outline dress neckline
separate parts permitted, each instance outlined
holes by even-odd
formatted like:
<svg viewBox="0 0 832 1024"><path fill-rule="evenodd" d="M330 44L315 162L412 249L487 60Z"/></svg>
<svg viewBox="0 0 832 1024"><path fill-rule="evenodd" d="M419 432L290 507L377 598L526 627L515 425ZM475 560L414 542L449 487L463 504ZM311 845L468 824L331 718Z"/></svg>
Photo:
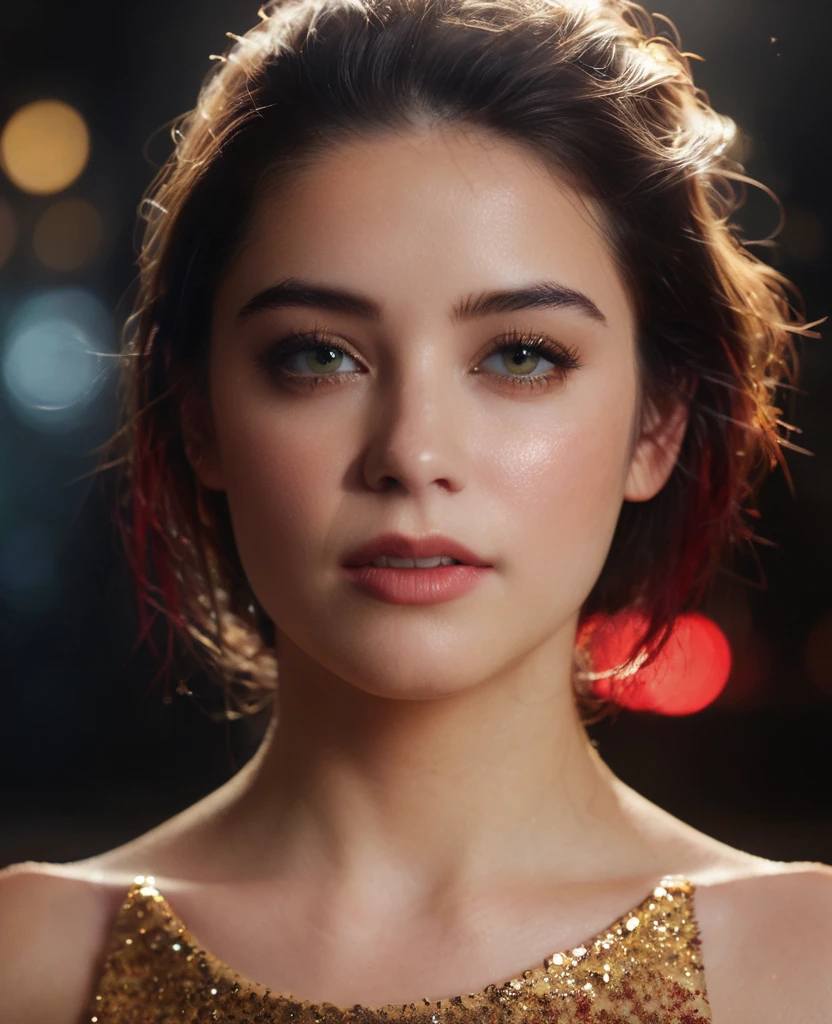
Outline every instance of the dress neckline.
<svg viewBox="0 0 832 1024"><path fill-rule="evenodd" d="M609 981L609 974L602 974L604 962L620 956L622 947L634 941L652 948L671 939L664 922L682 912L689 925L691 938L686 941L696 950L701 942L692 902L696 887L684 874L669 874L662 877L644 899L617 918L606 928L577 946L548 955L543 962L502 983L491 983L481 990L433 1000L425 998L413 1002L376 1005L355 1004L348 1008L325 1001L319 1003L299 998L287 992L278 992L242 974L208 950L192 932L156 885L154 875L136 876L128 891L123 911L134 909L136 904L144 901L154 917L164 919L167 934L180 937L171 949L191 950L188 961L196 954L200 968L213 977L226 979L235 990L256 993L271 1005L296 1012L301 1020L328 1020L333 1013L350 1020L358 1010L366 1020L394 1020L417 1009L422 1014L430 1014L434 1010L472 1006L505 994L512 999L547 988L562 978L564 991L569 991L574 978L588 976ZM705 985L685 970L698 995Z"/></svg>

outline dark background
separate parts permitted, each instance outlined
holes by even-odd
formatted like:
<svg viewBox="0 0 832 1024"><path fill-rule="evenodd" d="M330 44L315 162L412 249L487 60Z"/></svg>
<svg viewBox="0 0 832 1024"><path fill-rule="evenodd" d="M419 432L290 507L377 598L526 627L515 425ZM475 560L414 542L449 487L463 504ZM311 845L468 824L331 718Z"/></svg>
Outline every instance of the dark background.
<svg viewBox="0 0 832 1024"><path fill-rule="evenodd" d="M64 433L43 433L18 419L0 384L0 721L0 865L24 859L65 861L88 856L126 841L185 807L225 781L255 750L265 719L217 725L194 699L177 695L166 705L160 688L148 690L157 665L144 645L130 657L139 626L125 566L109 521L107 489L77 478L95 465L91 449L104 440L116 421L112 387L104 390L88 423ZM770 858L832 862L832 743L832 593L828 582L832 563L832 415L828 401L832 358L823 339L802 343L802 391L783 414L804 431L791 437L815 455L787 454L795 494L779 472L765 485L757 531L771 542L721 576L707 609L730 638L735 663L727 687L715 704L695 715L675 719L628 712L591 730L604 757L622 778L666 809L724 841ZM17 244L0 271L0 353L10 318L21 301L43 289L73 285L91 291L112 314L111 348L126 314L135 273L134 222L140 196L171 147L167 123L193 105L211 54L226 49L225 31L243 33L257 21L256 4L229 0L144 0L139 4L53 2L6 4L0 36L0 124L31 99L59 98L81 111L91 131L92 154L86 170L63 194L92 201L103 219L104 237L92 262L72 273L47 270L31 243L36 220L56 197L27 195L0 173L0 199L9 203L17 222ZM810 320L829 313L830 251L830 41L828 5L820 0L666 1L661 9L681 31L682 48L707 58L693 69L717 109L738 121L747 172L778 194L788 219L775 249L753 250L789 275L802 291ZM738 219L748 239L763 239L778 223L777 208L763 193L753 189Z"/></svg>

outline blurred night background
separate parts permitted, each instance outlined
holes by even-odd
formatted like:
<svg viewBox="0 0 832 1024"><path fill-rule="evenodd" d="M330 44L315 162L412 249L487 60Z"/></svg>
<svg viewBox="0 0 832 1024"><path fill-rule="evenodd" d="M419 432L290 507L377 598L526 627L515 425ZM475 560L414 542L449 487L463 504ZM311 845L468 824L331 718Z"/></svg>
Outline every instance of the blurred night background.
<svg viewBox="0 0 832 1024"><path fill-rule="evenodd" d="M172 147L168 123L193 105L211 55L225 52L228 32L243 33L257 21L257 3L238 0L145 0L138 4L13 0L4 7L0 51L0 638L3 742L0 746L0 865L21 860L70 861L118 846L199 799L236 772L257 747L265 718L218 724L206 712L212 702L178 695L165 704L161 687L149 689L157 664L145 645L133 652L139 627L126 567L110 522L108 483L85 478L116 421L112 355L133 294L136 210L147 184ZM727 686L715 703L697 714L675 718L630 712L590 728L602 755L625 781L671 812L722 840L771 859L832 861L832 528L832 356L825 338L801 343L801 393L780 403L786 420L803 430L790 438L815 454L787 453L795 494L779 471L762 489L757 533L768 540L721 576L706 610L730 639L734 662ZM802 292L810 321L830 314L830 10L827 0L666 0L660 9L681 32L682 48L706 58L692 63L699 84L742 129L738 144L747 171L781 199L787 220L776 245L752 249L791 277ZM761 190L751 189L737 220L747 239L764 239L778 224L778 208Z"/></svg>

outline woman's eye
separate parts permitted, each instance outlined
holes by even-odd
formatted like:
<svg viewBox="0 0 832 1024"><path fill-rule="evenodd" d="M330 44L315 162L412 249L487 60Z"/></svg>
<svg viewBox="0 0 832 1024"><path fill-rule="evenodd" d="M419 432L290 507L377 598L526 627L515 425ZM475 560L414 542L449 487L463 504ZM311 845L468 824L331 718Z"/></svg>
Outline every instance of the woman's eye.
<svg viewBox="0 0 832 1024"><path fill-rule="evenodd" d="M336 379L357 371L353 367L347 366L347 373L343 372L345 359L357 365L355 360L341 347L319 334L291 335L268 347L254 359L258 369L270 376L278 376L293 384L316 386L320 384L338 383Z"/></svg>
<svg viewBox="0 0 832 1024"><path fill-rule="evenodd" d="M493 371L498 373L502 370L507 370L509 374L519 380L533 376L547 376L547 374L538 374L534 372L541 367L541 361L553 365L553 359L548 359L543 354L541 347L528 344L515 343L501 345L492 351L480 365L484 365L489 360L494 360L497 369Z"/></svg>
<svg viewBox="0 0 832 1024"><path fill-rule="evenodd" d="M546 388L563 383L570 372L581 367L577 350L559 343L550 338L532 333L523 333L512 331L489 350L481 365L493 358L498 368L508 370L506 374L497 372L496 377L507 378L506 382L510 387L533 388ZM552 367L541 373L535 373L542 361Z"/></svg>
<svg viewBox="0 0 832 1024"><path fill-rule="evenodd" d="M485 373L511 386L541 387L563 382L569 372L581 366L576 351L544 336L513 331L497 340L477 365L475 372L482 373L482 368L490 359L494 366ZM348 377L357 372L358 361L339 345L317 334L290 336L267 349L256 358L257 365L264 372L279 375L291 383L308 386L339 383L338 378ZM541 360L552 368L540 373L535 372L540 368Z"/></svg>
<svg viewBox="0 0 832 1024"><path fill-rule="evenodd" d="M335 374L340 370L344 370L344 360L355 362L349 354L334 344L326 343L315 343L289 349L288 354L284 349L282 353L284 358L282 364L292 373ZM355 368L347 367L353 373Z"/></svg>

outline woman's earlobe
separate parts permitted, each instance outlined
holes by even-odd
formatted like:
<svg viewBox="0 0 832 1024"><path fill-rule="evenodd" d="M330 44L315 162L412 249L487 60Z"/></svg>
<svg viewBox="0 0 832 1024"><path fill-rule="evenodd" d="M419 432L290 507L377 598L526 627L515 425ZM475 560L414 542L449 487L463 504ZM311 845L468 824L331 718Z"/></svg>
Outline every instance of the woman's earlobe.
<svg viewBox="0 0 832 1024"><path fill-rule="evenodd" d="M226 490L216 455L215 445L203 442L185 443L186 456L198 480L203 487L210 490Z"/></svg>
<svg viewBox="0 0 832 1024"><path fill-rule="evenodd" d="M200 483L204 488L212 490L226 490L219 462L217 448L210 419L201 400L189 396L183 401L180 411L180 421L185 455Z"/></svg>
<svg viewBox="0 0 832 1024"><path fill-rule="evenodd" d="M651 402L643 430L634 447L623 495L624 500L635 502L648 501L657 495L669 479L678 458L689 420L692 400L698 381L688 387L679 389L661 403Z"/></svg>

